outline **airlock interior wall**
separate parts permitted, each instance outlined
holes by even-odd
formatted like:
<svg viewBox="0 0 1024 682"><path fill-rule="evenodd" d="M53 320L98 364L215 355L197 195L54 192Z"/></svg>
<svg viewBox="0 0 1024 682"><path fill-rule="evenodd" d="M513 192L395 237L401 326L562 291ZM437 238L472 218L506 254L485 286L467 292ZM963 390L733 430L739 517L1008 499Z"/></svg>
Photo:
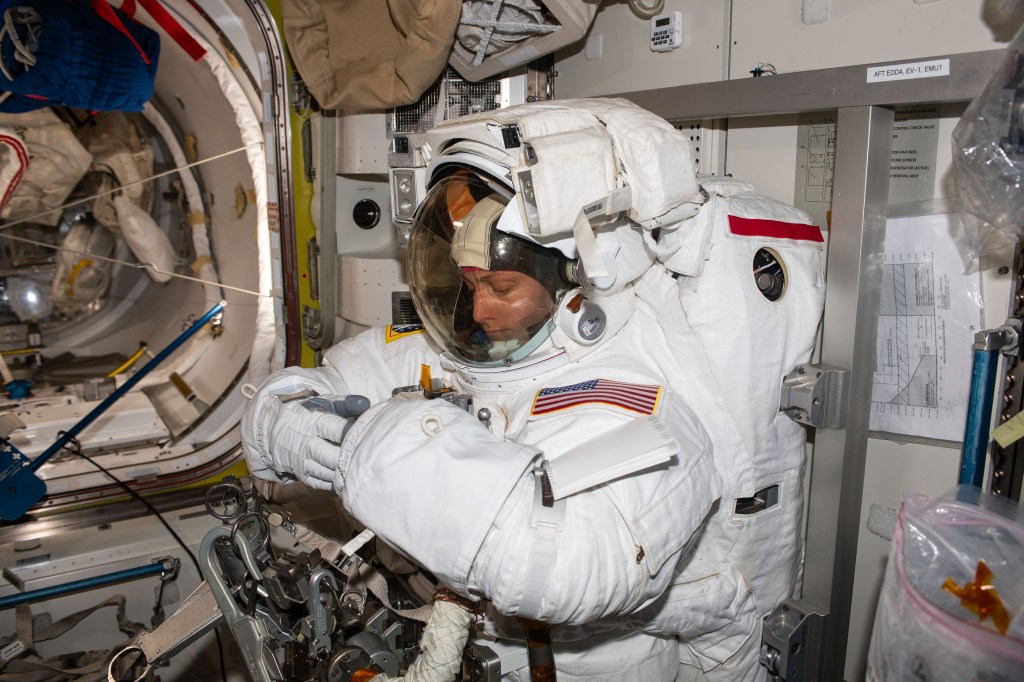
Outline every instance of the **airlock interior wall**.
<svg viewBox="0 0 1024 682"><path fill-rule="evenodd" d="M208 215L211 250L221 281L249 291L257 290L257 245L254 232L256 207L247 199L253 188L252 172L243 153L238 152L242 143L232 110L206 63L196 63L165 35L155 89L154 104L178 135L177 143L188 150L191 146L186 137L194 139L195 161L228 154L222 158L202 163L191 170L199 183L205 205L191 209ZM117 351L131 355L142 340L156 351L179 335L189 320L198 317L208 308L203 286L193 281L175 278L164 284L153 283L144 273L127 266L117 266L106 308L85 324L46 341L51 349L72 348L83 355ZM234 379L248 355L255 318L256 297L224 288L222 295L228 304L224 314L224 335L203 354L188 375L195 384L196 392L212 400ZM164 179L156 195L154 217L186 258L176 271L192 277L193 252L184 217L179 210L177 196L167 193L173 176ZM172 169L175 163L154 130L154 147L163 147L155 171Z"/></svg>
<svg viewBox="0 0 1024 682"><path fill-rule="evenodd" d="M152 216L174 245L177 277L159 284L134 265L135 259L123 245L116 255L127 263L114 266L112 281L96 312L79 320L56 324L43 330L44 365L63 352L89 358L116 353L128 357L144 342L156 354L221 298L227 302L219 338L202 330L140 383L140 389L118 403L93 426L99 431L87 448L101 463L127 480L169 476L168 486L185 485L210 475L238 454L236 428L244 403L239 384L256 380L284 357L285 343L281 338L281 252L270 214L281 215L279 191L287 164L277 161L283 147L272 119L268 124L264 106L277 106L284 93L268 86L284 82L273 74L284 52L279 43L272 48L263 32L269 13L261 3L235 0L205 3L202 9L186 1L164 3L168 11L211 52L205 59L195 63L178 44L160 30L162 47L152 103L170 130L168 144L146 120L141 124L156 155L156 196ZM114 492L106 478L82 460L56 458L39 470L51 493L44 503L58 506L87 500L94 486ZM47 401L46 384L36 384L33 418L54 432L67 428L105 396L90 398L64 410ZM206 222L210 259L198 258L191 237L192 224ZM150 432L110 437L130 401L132 405L136 428ZM175 169L189 163L196 192L182 191ZM180 374L197 399L190 403L169 381L171 370ZM160 416L153 420L145 414L147 398ZM39 430L24 437L42 443L47 433ZM215 269L191 267L197 262L212 261ZM192 206L178 204L183 193L192 197ZM56 395L66 389L52 382L48 389ZM137 19L156 28L140 9ZM222 77L215 77L210 64L216 65ZM270 40L278 40L271 23Z"/></svg>
<svg viewBox="0 0 1024 682"><path fill-rule="evenodd" d="M187 148L186 136L195 135L198 161L229 152L225 157L202 163L194 169L205 206L193 208L209 216L211 249L221 283L266 294L280 285L280 274L262 272L260 240L257 208L249 199L255 184L246 155L237 152L243 141L227 99L206 64L194 62L164 34L154 102L175 132L178 143ZM96 506L76 514L56 514L18 526L25 529L18 542L0 541L0 564L12 569L32 590L146 564L155 557L173 555L183 561L181 577L160 594L169 614L200 580L185 555L152 516L122 519L110 515L116 506ZM213 407L183 441L157 450L103 454L98 460L125 479L146 480L155 465L177 470L197 465L204 450L232 448L238 443L229 433L236 423L242 402L235 381L245 376L261 314L256 296L224 287L219 295L227 301L221 337L198 353L185 377L203 400ZM178 279L156 285L139 269L127 265L118 267L102 308L88 319L44 335L47 355L69 350L83 356L115 352L131 354L143 339L155 353L178 335L185 324L207 310L209 295L199 283ZM183 0L161 0L172 15L221 53L256 115L262 120L264 104L274 97L260 88L270 68L246 0L194 3ZM33 606L34 613L47 613L55 620L96 603L115 591L126 595L129 620L149 624L157 592L156 581L151 578L54 598ZM125 639L108 612L95 614L64 636L39 645L43 656L113 646ZM176 680L221 679L216 651L210 636L181 654L160 676ZM192 277L192 251L182 225L176 198L162 196L175 178L160 179L153 217L187 259L175 271ZM84 461L70 458L40 470L53 490L109 486L109 482ZM195 553L203 535L216 521L195 507L164 513ZM159 172L177 166L168 149L153 138ZM0 618L0 636L14 632L14 609L7 609ZM229 666L236 657L229 637L224 640ZM0 583L0 596L16 592L12 585ZM278 343L273 352L276 363L284 351ZM225 43L235 47L234 59L226 53ZM238 188L247 202L235 204ZM261 137L274 147L271 134ZM118 257L133 260L126 251ZM139 20L152 24L143 13Z"/></svg>
<svg viewBox="0 0 1024 682"><path fill-rule="evenodd" d="M221 281L250 292L259 290L257 243L253 176L231 106L205 60L197 63L164 34L153 103L175 133L190 162L201 161L194 169L183 171L194 174L202 193L203 206L187 208L193 213L205 214L209 222L208 232L213 260ZM81 323L46 337L48 355L70 350L83 356L115 352L130 355L142 340L155 352L175 338L190 322L209 308L210 297L198 282L175 278L164 284L156 283L139 270L120 264L114 270L110 291L101 311ZM256 319L257 297L224 287L220 295L228 304L224 314L223 335L199 356L185 377L204 401L212 404L236 377L249 356ZM182 215L179 205L180 184L173 174L158 181L153 216L175 245L179 263L176 272L196 278L188 217ZM206 28L208 44L219 47L222 42L210 26L183 4L171 7L191 30ZM150 140L158 154L154 170L158 173L174 168L176 164L157 132L149 126ZM235 69L258 113L261 104L242 69ZM172 182L179 190L172 193Z"/></svg>
<svg viewBox="0 0 1024 682"><path fill-rule="evenodd" d="M243 402L237 384L250 378L255 338L269 328L271 347L258 349L260 365L281 364L285 345L274 336L282 301L268 301L265 295L281 288L281 249L269 233L268 210L278 209L280 183L276 161L264 158L262 207L252 200L259 192L237 118L206 61L195 62L161 32L162 50L153 103L167 121L183 150L189 149L188 137L195 136L195 173L204 204L190 209L208 216L211 255L224 288L213 293L199 283L178 279L159 285L132 265L117 265L111 287L98 310L80 323L45 331L43 352L50 357L69 350L83 356L111 353L132 354L142 340L156 353L180 334L185 325L208 309L211 298L226 300L222 334L214 343L194 343L201 353L182 348L170 361L191 353L184 379L211 408L184 438L157 449L104 454L95 459L127 480L145 480L155 470L177 471L198 464L204 451L231 449L238 441L230 432L237 423ZM183 561L181 576L161 595L168 613L200 582L184 553L152 516L100 522L107 507L90 510L91 518L76 517L80 526L60 519L73 514L55 514L25 525L28 534L12 543L6 535L0 543L0 563L14 571L29 591L145 564L158 556L175 555ZM247 0L209 1L161 0L186 29L215 49L257 122L258 156L281 147L279 136L268 136L264 108L281 95L265 89L274 69L280 69L281 47L272 55ZM119 591L126 596L128 620L148 624L154 612L156 582L150 579L54 598L33 606L34 613L48 612L54 621ZM174 271L192 277L195 255L176 198L168 194L177 177L173 174L158 180L153 215L183 259ZM125 640L108 612L94 614L70 634L39 645L43 655L110 646ZM222 679L211 636L182 653L159 677L170 680ZM110 487L110 482L77 457L39 470L55 493L78 486ZM164 513L195 554L204 531L217 522L199 508ZM157 172L169 171L181 164L155 133L151 137L157 156ZM14 609L7 609L0 618L0 635L14 633ZM224 641L229 666L235 656L227 637ZM4 597L17 590L3 583L0 592ZM155 27L141 9L138 20ZM133 261L125 249L117 257ZM252 3L268 16L261 2Z"/></svg>

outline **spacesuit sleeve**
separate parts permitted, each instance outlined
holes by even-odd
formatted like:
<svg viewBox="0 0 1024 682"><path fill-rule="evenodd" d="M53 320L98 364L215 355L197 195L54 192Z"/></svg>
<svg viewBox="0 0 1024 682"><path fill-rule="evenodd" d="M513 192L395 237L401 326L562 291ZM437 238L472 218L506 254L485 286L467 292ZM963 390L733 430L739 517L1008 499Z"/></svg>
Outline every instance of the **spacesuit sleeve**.
<svg viewBox="0 0 1024 682"><path fill-rule="evenodd" d="M660 597L687 560L709 513L720 494L720 480L713 463L711 440L689 407L668 392L658 415L680 446L668 463L619 478L567 497L561 526L553 535L553 562L545 575L535 576L536 554L542 551L545 515L538 512L533 480L525 480L509 499L480 550L470 576L470 585L486 594L501 612L519 616L525 603L534 604L535 618L552 623L581 624L604 618L634 614ZM606 432L631 417L595 409L567 412L550 420L543 435L533 442L549 456L572 433L582 444Z"/></svg>
<svg viewBox="0 0 1024 682"><path fill-rule="evenodd" d="M348 511L390 545L435 574L443 583L464 594L469 594L468 574L484 537L512 490L521 485L539 450L499 439L469 413L445 401L398 398L372 407L356 421L344 440L334 485Z"/></svg>
<svg viewBox="0 0 1024 682"><path fill-rule="evenodd" d="M421 363L431 365L434 371L439 371L438 354L424 333L408 332L396 335L390 328L374 328L336 344L325 352L322 366L316 368L286 367L270 375L257 389L256 397L290 393L310 389L321 395L328 394L342 395L355 394L366 396L372 404L389 398L395 388L418 383Z"/></svg>
<svg viewBox="0 0 1024 682"><path fill-rule="evenodd" d="M315 368L306 368L295 366L283 368L271 374L257 388L252 401L266 400L269 396L295 393L309 389L320 395L343 395L373 388L372 386L359 386L357 381L351 381L351 377L346 377L346 367L357 365L362 362L372 365L385 365L381 352L374 352L375 345L372 341L380 335L379 330L372 329L355 338L345 340L333 346L325 353L323 366Z"/></svg>
<svg viewBox="0 0 1024 682"><path fill-rule="evenodd" d="M439 354L421 327L414 331L396 332L394 327L372 329L353 338L336 344L325 353L323 361L323 370L341 377L350 393L366 396L372 404L390 398L395 388L413 385L419 382L421 365L429 364L435 374L440 374Z"/></svg>
<svg viewBox="0 0 1024 682"><path fill-rule="evenodd" d="M388 543L434 573L438 578L462 594L489 599L503 614L519 615L526 591L539 595L540 611L528 615L554 623L584 623L606 616L631 613L652 602L669 585L674 569L719 493L719 481L712 465L709 439L692 415L681 415L674 434L684 445L670 463L567 497L564 518L554 540L554 561L540 583L528 574L532 556L550 542L538 529L535 516L534 471L543 447L503 441L466 412L440 400L401 400L375 406L359 419L344 441L334 487L351 513ZM627 417L591 412L562 419L562 426L592 435Z"/></svg>

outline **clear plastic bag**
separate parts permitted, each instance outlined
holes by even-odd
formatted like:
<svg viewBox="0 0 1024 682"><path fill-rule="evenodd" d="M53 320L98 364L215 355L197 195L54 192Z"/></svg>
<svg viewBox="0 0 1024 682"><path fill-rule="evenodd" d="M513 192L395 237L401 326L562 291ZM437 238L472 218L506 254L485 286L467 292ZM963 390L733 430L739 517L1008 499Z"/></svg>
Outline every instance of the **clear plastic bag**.
<svg viewBox="0 0 1024 682"><path fill-rule="evenodd" d="M963 215L963 232L961 236L969 253L975 257L1010 245L1024 237L1024 161L1024 66L1024 29L1021 29L1007 47L1003 63L987 83L982 92L968 107L953 132L953 165L957 206Z"/></svg>
<svg viewBox="0 0 1024 682"><path fill-rule="evenodd" d="M979 490L964 486L939 499L907 493L903 500L879 602L869 654L867 679L873 682L915 680L932 682L974 680L1018 680L1024 665L1024 512L1013 503L981 494ZM972 605L990 606L998 601L1006 618L991 608L983 618L971 610ZM978 580L980 561L991 572L991 581Z"/></svg>
<svg viewBox="0 0 1024 682"><path fill-rule="evenodd" d="M116 244L115 238L106 228L90 222L76 222L70 228L57 253L57 266L50 292L50 296L54 307L65 316L74 317L90 308L98 305L109 284L111 264L107 258L113 255Z"/></svg>

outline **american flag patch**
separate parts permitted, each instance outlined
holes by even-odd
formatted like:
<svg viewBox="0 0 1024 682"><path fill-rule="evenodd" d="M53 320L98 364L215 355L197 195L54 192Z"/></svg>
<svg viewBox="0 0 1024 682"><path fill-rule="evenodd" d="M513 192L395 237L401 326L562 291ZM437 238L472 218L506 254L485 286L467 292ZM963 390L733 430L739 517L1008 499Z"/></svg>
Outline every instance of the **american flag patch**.
<svg viewBox="0 0 1024 682"><path fill-rule="evenodd" d="M662 390L661 385L644 385L600 379L596 379L566 386L545 388L538 392L534 400L530 416L543 415L589 403L596 403L611 406L642 414L653 414L658 406Z"/></svg>

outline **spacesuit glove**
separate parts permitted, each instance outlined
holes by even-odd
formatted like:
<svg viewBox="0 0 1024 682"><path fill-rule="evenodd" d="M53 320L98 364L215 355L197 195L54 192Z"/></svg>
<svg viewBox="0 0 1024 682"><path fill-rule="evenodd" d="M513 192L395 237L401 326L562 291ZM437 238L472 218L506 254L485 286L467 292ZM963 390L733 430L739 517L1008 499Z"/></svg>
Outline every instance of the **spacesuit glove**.
<svg viewBox="0 0 1024 682"><path fill-rule="evenodd" d="M250 435L252 441L246 451L252 473L258 476L271 472L280 477L298 479L315 489L330 490L340 452L340 445L352 423L369 407L369 400L362 396L325 395L298 401L284 402L276 395L263 402L256 414L246 414L243 420L243 431Z"/></svg>

